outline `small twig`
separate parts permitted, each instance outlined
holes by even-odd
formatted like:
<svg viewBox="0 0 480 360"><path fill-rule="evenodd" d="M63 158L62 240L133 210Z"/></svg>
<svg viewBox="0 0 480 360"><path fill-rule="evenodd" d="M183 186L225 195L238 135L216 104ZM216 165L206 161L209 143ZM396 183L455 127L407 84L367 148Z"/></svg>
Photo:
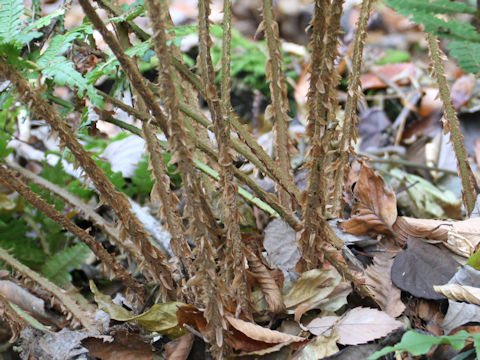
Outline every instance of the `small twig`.
<svg viewBox="0 0 480 360"><path fill-rule="evenodd" d="M454 171L446 169L431 166L424 164L398 159L384 159L378 158L366 153L359 152L358 155L364 157L366 157L368 162L377 163L381 163L409 167L423 169L431 171L436 171L445 173L445 174L458 176L458 173Z"/></svg>

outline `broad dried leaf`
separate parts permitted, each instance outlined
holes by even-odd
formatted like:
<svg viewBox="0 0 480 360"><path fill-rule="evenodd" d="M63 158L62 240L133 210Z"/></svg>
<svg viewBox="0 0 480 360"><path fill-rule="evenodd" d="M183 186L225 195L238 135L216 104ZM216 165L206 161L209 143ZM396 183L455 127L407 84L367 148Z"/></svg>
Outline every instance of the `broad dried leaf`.
<svg viewBox="0 0 480 360"><path fill-rule="evenodd" d="M322 359L338 352L339 350L337 344L338 335L334 334L331 336L327 336L321 335L316 337L312 340L302 349L297 357L294 358L297 360L313 360Z"/></svg>
<svg viewBox="0 0 480 360"><path fill-rule="evenodd" d="M396 256L392 266L391 275L392 282L399 288L410 293L415 296L427 299L440 300L445 298L433 290L433 285L444 284L448 282L455 273L459 264L455 261L449 255L448 251L444 251L437 247L415 238L409 237L407 244L407 250L401 252Z"/></svg>
<svg viewBox="0 0 480 360"><path fill-rule="evenodd" d="M341 277L336 270L332 269L328 270L314 269L309 271L302 273L301 277L293 283L293 285L284 296L284 304L288 309L293 308L307 302L319 301L327 298L341 281Z"/></svg>
<svg viewBox="0 0 480 360"><path fill-rule="evenodd" d="M384 179L378 175L368 166L363 162L360 174L354 190L355 202L353 206L353 210L354 216L340 224L341 230L357 235L363 235L370 232L390 234L392 226L396 222L397 215L396 198L394 193L385 183Z"/></svg>
<svg viewBox="0 0 480 360"><path fill-rule="evenodd" d="M480 288L470 286L455 284L447 284L445 285L434 285L433 287L435 291L447 297L448 299L456 301L461 301L473 304L480 305Z"/></svg>
<svg viewBox="0 0 480 360"><path fill-rule="evenodd" d="M395 254L388 252L380 253L374 257L372 265L368 266L365 272L366 284L373 295L376 302L384 312L395 318L401 315L405 309L405 306L401 300L401 293L400 289L393 285L390 275L394 259Z"/></svg>
<svg viewBox="0 0 480 360"><path fill-rule="evenodd" d="M230 325L248 337L252 339L266 343L275 344L297 342L302 342L306 340L301 337L288 334L262 327L256 324L238 319L231 316L225 316Z"/></svg>
<svg viewBox="0 0 480 360"><path fill-rule="evenodd" d="M166 344L165 345L165 349L167 360L186 360L190 353L194 340L194 335L191 333L187 333L179 338Z"/></svg>
<svg viewBox="0 0 480 360"><path fill-rule="evenodd" d="M280 218L278 218L271 221L267 226L265 230L265 235L263 244L267 254L266 258L272 268L279 268L286 272L294 269L296 264L299 260L301 255L296 242L296 231L288 225L285 221Z"/></svg>
<svg viewBox="0 0 480 360"><path fill-rule="evenodd" d="M396 320L384 312L370 308L357 307L349 311L342 317L331 316L322 318L315 319L307 325L307 329L314 334L329 336L332 331L337 331L339 338L338 343L345 345L356 345L365 343L385 336L392 331L402 326L402 322Z"/></svg>
<svg viewBox="0 0 480 360"><path fill-rule="evenodd" d="M405 241L410 236L418 238L424 238L432 240L440 240L444 242L444 245L457 254L466 257L471 256L477 246L480 242L480 233L478 230L480 226L480 217L472 218L462 221L448 221L425 219L418 219L407 217L398 217L393 227L396 236Z"/></svg>

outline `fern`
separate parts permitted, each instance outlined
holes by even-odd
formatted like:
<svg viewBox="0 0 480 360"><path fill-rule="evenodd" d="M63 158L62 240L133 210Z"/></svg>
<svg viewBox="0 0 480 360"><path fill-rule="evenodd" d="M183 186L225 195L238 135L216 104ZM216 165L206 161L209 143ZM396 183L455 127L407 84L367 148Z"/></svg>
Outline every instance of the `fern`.
<svg viewBox="0 0 480 360"><path fill-rule="evenodd" d="M95 104L100 105L103 103L100 95L96 91L93 85L89 84L85 78L80 73L74 69L74 64L62 56L60 56L53 59L43 70L43 75L53 79L57 85L67 85L71 87L77 87L81 97L86 92L90 100Z"/></svg>
<svg viewBox="0 0 480 360"><path fill-rule="evenodd" d="M465 42L459 41L453 41L447 45L447 49L450 50L450 55L458 60L458 64L464 71L472 73L478 73L480 70L480 43Z"/></svg>
<svg viewBox="0 0 480 360"><path fill-rule="evenodd" d="M3 24L0 28L0 42L11 41L11 39L15 39L21 30L21 25L22 21L21 18L24 13L24 6L22 0L0 0L0 24Z"/></svg>
<svg viewBox="0 0 480 360"><path fill-rule="evenodd" d="M464 71L474 73L480 72L480 65L477 59L480 58L480 35L476 30L474 26L468 23L453 19L444 20L437 15L442 14L452 16L458 14L476 14L476 9L466 4L447 0L437 0L433 1L425 0L384 0L386 4L390 6L403 15L409 17L415 22L419 24L424 24L426 32L432 32L437 36L452 40L452 41L447 47L451 52L450 54L457 59L459 65Z"/></svg>
<svg viewBox="0 0 480 360"><path fill-rule="evenodd" d="M31 230L27 223L22 219L13 218L11 214L6 214L4 215L0 215L0 221L3 225L0 225L0 247L7 250L11 251L12 254L23 263L32 268L39 268L44 262L46 257L40 245L29 233Z"/></svg>
<svg viewBox="0 0 480 360"><path fill-rule="evenodd" d="M80 268L81 266L91 254L91 250L84 243L80 242L73 246L65 249L57 253L45 262L41 269L41 273L57 285L63 285L73 281L70 272L71 270Z"/></svg>

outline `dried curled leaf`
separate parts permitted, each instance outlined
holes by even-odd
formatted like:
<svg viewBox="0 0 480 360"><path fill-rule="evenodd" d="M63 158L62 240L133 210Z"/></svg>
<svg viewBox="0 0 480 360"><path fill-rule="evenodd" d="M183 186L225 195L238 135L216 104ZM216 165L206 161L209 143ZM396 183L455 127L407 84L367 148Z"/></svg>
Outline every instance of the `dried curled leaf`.
<svg viewBox="0 0 480 360"><path fill-rule="evenodd" d="M344 231L357 235L364 235L371 232L377 233L388 234L392 233L392 226L395 222L397 218L396 198L394 193L385 183L384 179L378 175L369 167L363 162L359 178L356 184L354 192L355 202L353 205L353 210L354 216L346 221L342 222L340 226Z"/></svg>
<svg viewBox="0 0 480 360"><path fill-rule="evenodd" d="M273 344L277 344L287 342L302 342L306 340L301 337L287 334L275 330L271 330L250 322L247 322L240 319L237 319L231 316L225 316L230 325L248 337L255 340L267 343Z"/></svg>
<svg viewBox="0 0 480 360"><path fill-rule="evenodd" d="M445 296L449 299L455 301L460 301L467 302L473 304L480 305L480 288L470 286L455 284L448 284L444 285L439 286L435 285L433 287L436 292Z"/></svg>
<svg viewBox="0 0 480 360"><path fill-rule="evenodd" d="M270 311L277 313L283 311L285 308L281 292L275 280L268 269L261 261L252 251L245 247L244 248L244 253L248 261L249 265L249 271L255 278L258 282L267 302Z"/></svg>
<svg viewBox="0 0 480 360"><path fill-rule="evenodd" d="M473 218L462 221L449 221L426 219L418 219L407 217L398 217L393 228L396 236L400 239L404 241L410 236L418 238L425 238L431 240L440 240L444 242L444 245L457 254L468 258L474 251L477 246L480 242L480 234L478 231L480 224L480 217Z"/></svg>

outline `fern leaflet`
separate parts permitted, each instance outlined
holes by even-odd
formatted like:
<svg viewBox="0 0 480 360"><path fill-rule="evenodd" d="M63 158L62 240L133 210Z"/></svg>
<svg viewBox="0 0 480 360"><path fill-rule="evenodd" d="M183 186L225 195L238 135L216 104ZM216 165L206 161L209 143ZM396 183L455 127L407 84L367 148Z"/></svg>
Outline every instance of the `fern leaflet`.
<svg viewBox="0 0 480 360"><path fill-rule="evenodd" d="M13 39L20 33L21 27L21 17L24 13L24 6L22 0L0 0L0 24L2 25L0 28L0 43L9 42Z"/></svg>
<svg viewBox="0 0 480 360"><path fill-rule="evenodd" d="M86 260L91 253L91 250L83 243L80 242L71 247L64 249L48 259L42 267L41 272L42 274L56 284L61 285L71 282L72 279L70 274L70 270L79 268Z"/></svg>

